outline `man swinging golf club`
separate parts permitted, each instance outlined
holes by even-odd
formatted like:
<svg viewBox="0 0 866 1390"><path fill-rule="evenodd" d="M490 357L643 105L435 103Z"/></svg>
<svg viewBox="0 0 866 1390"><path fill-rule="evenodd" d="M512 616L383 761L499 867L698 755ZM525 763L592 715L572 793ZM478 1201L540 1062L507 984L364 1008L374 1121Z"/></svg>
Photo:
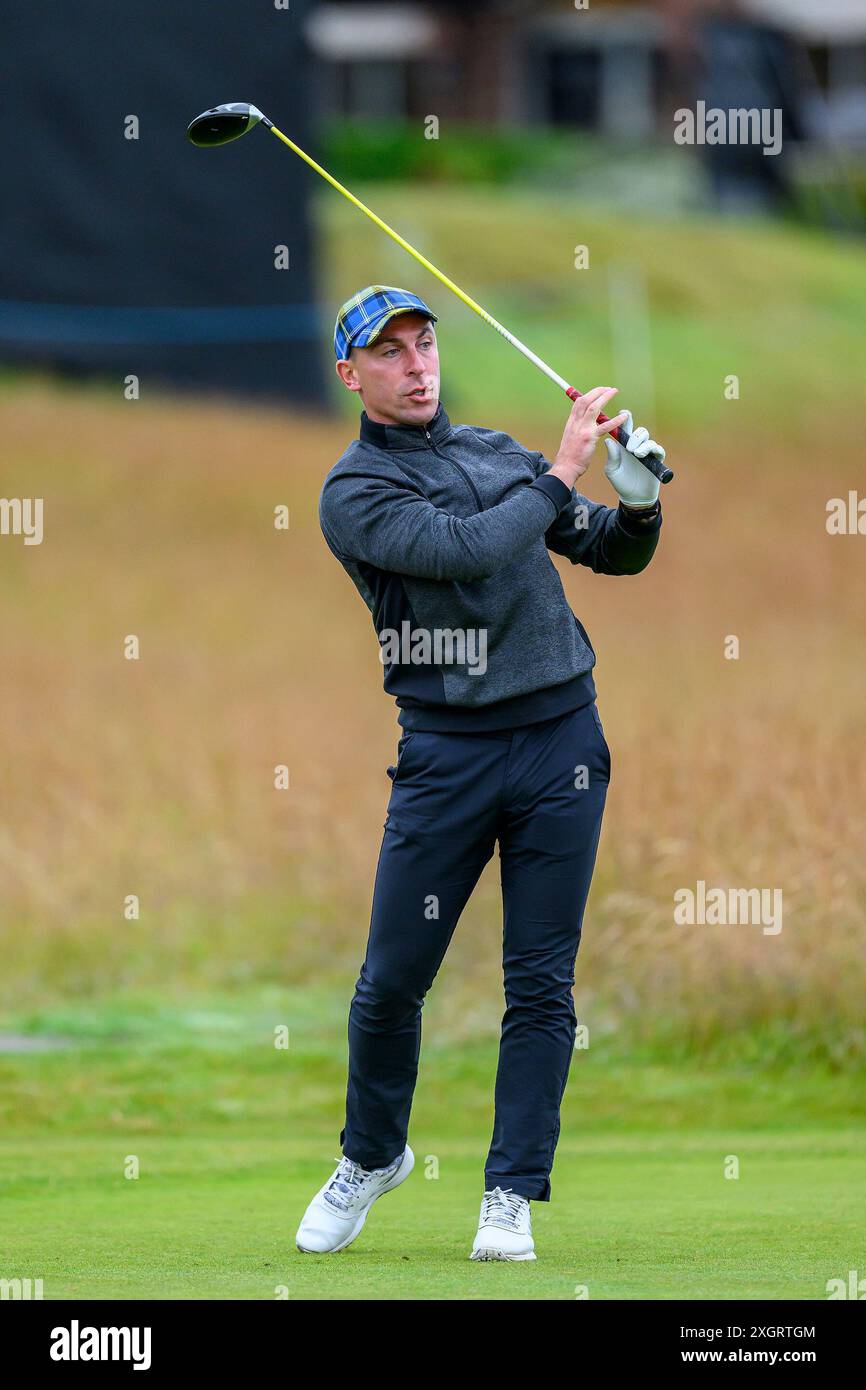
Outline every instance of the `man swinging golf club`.
<svg viewBox="0 0 866 1390"><path fill-rule="evenodd" d="M362 396L361 432L326 479L319 508L324 535L373 613L388 691L396 696L402 729L375 889L367 952L349 1014L350 1063L342 1162L305 1213L296 1241L303 1251L335 1252L357 1238L373 1201L409 1176L414 1160L406 1139L420 1047L420 1009L463 908L498 839L502 867L506 1003L495 1095L496 1113L473 1259L535 1259L528 1202L546 1199L575 1027L571 986L610 772L610 756L596 709L592 644L568 605L548 549L606 574L638 574L653 557L661 524L659 485L674 478L661 448L623 412L610 421L601 410L617 391L599 387L584 396L254 106L235 102L209 108L190 123L186 137L199 148L225 145L260 127L287 147L575 402L553 465L500 431L451 424L440 403L436 316L416 295L392 287L370 286L341 307L335 330L336 368L346 388ZM604 472L621 499L615 510L592 502L573 491L601 437L609 455Z"/></svg>
<svg viewBox="0 0 866 1390"><path fill-rule="evenodd" d="M357 1238L374 1201L406 1180L415 1160L406 1139L420 1051L422 1003L439 969L458 919L498 841L504 906L503 962L506 1000L495 1089L495 1116L472 1260L535 1260L529 1202L547 1200L576 1023L572 995L574 969L610 775L610 755L596 707L591 640L568 604L549 550L606 575L637 575L653 557L661 525L658 479L640 460L665 453L624 411L605 423L597 418L617 391L601 386L575 399L554 463L498 430L451 423L440 401L436 316L419 297L402 289L371 285L341 306L335 328L336 369L344 386L362 399L360 431L326 479L319 504L323 534L370 609L381 646L385 690L396 698L402 728L375 884L367 949L349 1012L349 1066L342 1162L309 1204L296 1236L304 1252L337 1252ZM589 500L574 490L601 438L608 452L605 474L620 497L615 509ZM629 433L627 449L609 435L624 423Z"/></svg>

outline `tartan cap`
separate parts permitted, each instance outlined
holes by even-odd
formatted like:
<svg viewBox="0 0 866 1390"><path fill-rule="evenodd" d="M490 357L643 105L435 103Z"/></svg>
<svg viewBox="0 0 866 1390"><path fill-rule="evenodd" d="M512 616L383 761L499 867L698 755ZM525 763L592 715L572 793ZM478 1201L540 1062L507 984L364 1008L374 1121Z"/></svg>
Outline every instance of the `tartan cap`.
<svg viewBox="0 0 866 1390"><path fill-rule="evenodd" d="M436 323L437 317L418 296L401 288L373 285L360 291L342 305L338 313L334 333L334 348L338 360L346 359L351 348L369 346L375 341L385 324L396 315L411 312L421 312Z"/></svg>

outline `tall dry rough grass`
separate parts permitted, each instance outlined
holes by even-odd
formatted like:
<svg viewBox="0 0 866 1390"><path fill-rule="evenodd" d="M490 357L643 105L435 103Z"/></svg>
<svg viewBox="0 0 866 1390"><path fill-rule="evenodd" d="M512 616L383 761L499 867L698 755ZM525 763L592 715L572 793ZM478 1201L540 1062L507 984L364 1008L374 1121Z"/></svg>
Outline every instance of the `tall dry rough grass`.
<svg viewBox="0 0 866 1390"><path fill-rule="evenodd" d="M397 730L368 614L322 540L315 512L320 481L347 442L346 426L269 411L169 399L127 404L34 381L0 397L5 496L43 496L46 533L41 547L0 536L2 575L2 980L7 1009L53 996L133 986L175 988L266 979L296 984L341 970L347 980L361 957ZM665 521L657 558L642 577L611 579L557 560L571 601L597 648L599 705L614 763L612 785L577 970L578 1012L591 1026L688 1046L758 1028L844 1065L865 1054L863 928L866 893L863 652L865 538L826 535L825 501L859 484L853 453L839 458L804 421L804 456L777 456L771 439L726 439L724 448L670 440L678 480L664 493ZM498 985L499 904L495 860L458 929L436 993L440 1015L458 1036L490 1028ZM701 880L712 886L781 888L784 929L771 937L755 925L676 927L672 894ZM590 496L611 500L599 460L586 482ZM554 419L546 438L512 432L551 454L559 434ZM288 533L273 529L273 508L285 503L292 514ZM125 635L140 637L141 660L123 660ZM124 919L125 895L140 895L141 919ZM290 790L273 789L277 763L290 767ZM727 634L740 638L740 660L723 658Z"/></svg>

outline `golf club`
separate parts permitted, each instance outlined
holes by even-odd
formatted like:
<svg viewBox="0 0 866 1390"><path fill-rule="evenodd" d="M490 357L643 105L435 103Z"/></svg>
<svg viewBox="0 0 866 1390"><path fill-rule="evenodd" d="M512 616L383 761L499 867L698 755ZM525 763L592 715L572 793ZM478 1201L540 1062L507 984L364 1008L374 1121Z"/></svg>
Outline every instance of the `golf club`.
<svg viewBox="0 0 866 1390"><path fill-rule="evenodd" d="M576 400L582 393L560 376L465 292L281 131L256 107L245 103L228 103L207 110L192 121L187 130L187 138L197 147L209 147L228 143L242 136L259 124L263 125L360 210L472 310L537 367L571 399ZM651 455L640 462L663 483L669 483L674 475L667 465ZM630 435L621 426L614 434L622 446L627 444ZM602 423L610 418L601 413L597 418Z"/></svg>

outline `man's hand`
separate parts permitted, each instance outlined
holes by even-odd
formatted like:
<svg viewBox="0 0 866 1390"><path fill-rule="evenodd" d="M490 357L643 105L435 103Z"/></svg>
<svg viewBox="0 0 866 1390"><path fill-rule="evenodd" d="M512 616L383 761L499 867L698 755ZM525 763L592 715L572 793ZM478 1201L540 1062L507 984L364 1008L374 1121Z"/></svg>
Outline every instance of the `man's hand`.
<svg viewBox="0 0 866 1390"><path fill-rule="evenodd" d="M658 499L660 488L659 480L639 461L651 454L663 462L665 457L665 449L650 438L645 427L634 428L631 413L625 412L625 428L629 436L628 446L624 447L615 440L607 437L604 442L609 458L603 470L625 506L635 508L651 508Z"/></svg>
<svg viewBox="0 0 866 1390"><path fill-rule="evenodd" d="M598 415L604 412L604 407L618 392L617 388L596 387L576 399L573 404L554 463L549 471L572 489L578 478L586 472L597 442L626 422L628 412L623 412L604 423L598 423Z"/></svg>

